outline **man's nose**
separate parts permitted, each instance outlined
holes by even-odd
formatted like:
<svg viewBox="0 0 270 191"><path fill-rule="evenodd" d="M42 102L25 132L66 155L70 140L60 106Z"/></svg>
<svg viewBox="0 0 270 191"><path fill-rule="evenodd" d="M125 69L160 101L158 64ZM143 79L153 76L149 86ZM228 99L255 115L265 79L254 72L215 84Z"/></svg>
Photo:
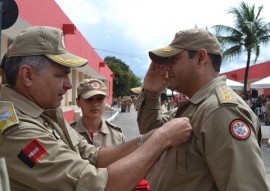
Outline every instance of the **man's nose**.
<svg viewBox="0 0 270 191"><path fill-rule="evenodd" d="M68 79L64 81L64 85L63 83L65 89L71 89L72 87L72 83L71 85L70 79Z"/></svg>

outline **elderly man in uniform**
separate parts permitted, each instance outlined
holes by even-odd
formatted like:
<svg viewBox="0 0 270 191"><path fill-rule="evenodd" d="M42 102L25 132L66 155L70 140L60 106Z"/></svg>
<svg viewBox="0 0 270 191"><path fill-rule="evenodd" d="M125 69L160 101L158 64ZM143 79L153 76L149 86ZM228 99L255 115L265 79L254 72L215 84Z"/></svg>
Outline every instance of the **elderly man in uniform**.
<svg viewBox="0 0 270 191"><path fill-rule="evenodd" d="M141 133L145 133L156 128L165 122L173 118L186 116L190 119L193 130L192 136L187 143L180 146L176 146L171 148L161 156L159 161L155 167L149 175L150 186L152 191L177 191L181 190L186 191L222 191L241 191L268 190L265 179L265 175L261 152L257 139L260 126L260 122L249 107L231 88L226 85L226 78L219 75L222 57L222 53L220 45L216 37L208 31L204 29L195 28L181 31L176 34L174 39L169 46L151 51L149 53L152 62L148 71L144 79L144 87L141 97L140 107L138 113L138 121ZM179 108L170 116L160 115L159 97L161 92L168 84L171 88L186 95L189 99L179 103Z"/></svg>
<svg viewBox="0 0 270 191"><path fill-rule="evenodd" d="M107 121L102 119L102 116L104 112L107 95L107 88L105 84L101 81L97 79L92 78L90 79L86 79L82 80L77 88L77 97L76 101L79 108L80 107L82 112L82 116L76 121L71 124L77 132L79 132L88 142L88 143L92 144L97 147L104 147L115 146L121 144L125 142L125 138L120 128L111 123Z"/></svg>
<svg viewBox="0 0 270 191"><path fill-rule="evenodd" d="M6 158L12 191L19 190L44 191L72 191L101 190L132 190L158 158L165 149L181 144L187 140L191 130L188 118L180 118L164 125L159 129L113 148L97 148L90 144L71 127L67 124L59 107L66 91L72 88L69 77L72 68L79 67L87 64L86 60L70 53L63 48L63 32L59 29L41 26L25 28L14 40L8 49L5 73L8 84L1 87L0 104L0 156Z"/></svg>

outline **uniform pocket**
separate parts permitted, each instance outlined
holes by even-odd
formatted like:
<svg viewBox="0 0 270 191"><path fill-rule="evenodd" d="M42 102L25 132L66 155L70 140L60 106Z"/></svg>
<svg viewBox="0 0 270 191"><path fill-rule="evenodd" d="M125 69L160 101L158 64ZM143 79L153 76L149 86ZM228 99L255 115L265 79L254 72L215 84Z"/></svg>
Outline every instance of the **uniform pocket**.
<svg viewBox="0 0 270 191"><path fill-rule="evenodd" d="M168 171L175 174L185 175L187 170L187 153L188 143L175 147L171 148L169 151L167 157L168 155L166 166L167 171Z"/></svg>

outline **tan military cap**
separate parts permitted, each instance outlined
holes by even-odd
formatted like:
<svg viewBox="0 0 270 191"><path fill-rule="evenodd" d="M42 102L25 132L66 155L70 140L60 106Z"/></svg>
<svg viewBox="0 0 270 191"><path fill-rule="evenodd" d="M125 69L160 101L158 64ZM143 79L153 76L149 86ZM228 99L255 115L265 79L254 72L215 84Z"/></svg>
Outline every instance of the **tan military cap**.
<svg viewBox="0 0 270 191"><path fill-rule="evenodd" d="M178 54L184 51L185 50L191 50L198 51L198 50L203 48L204 49L209 53L219 55L223 56L222 55L222 53L220 44L214 35L207 30L198 28L193 28L195 29L191 29L180 31L176 34L174 40L168 46L150 51L149 54L150 58L154 61L161 64L165 62L167 58Z"/></svg>
<svg viewBox="0 0 270 191"><path fill-rule="evenodd" d="M80 57L70 53L65 49L64 44L64 38L63 31L57 28L50 27L46 26L35 26L24 29L20 34L19 32L18 36L14 40L12 44L8 47L7 57L23 56L44 55L48 58L57 63L66 66L73 68L83 66L89 61Z"/></svg>
<svg viewBox="0 0 270 191"><path fill-rule="evenodd" d="M91 78L89 79L84 79L84 80L80 82L79 86L77 88L77 96L81 96L85 99L89 99L91 97L95 95L103 95L107 97L108 99L107 93L106 95L107 88L105 84L101 81L97 79Z"/></svg>

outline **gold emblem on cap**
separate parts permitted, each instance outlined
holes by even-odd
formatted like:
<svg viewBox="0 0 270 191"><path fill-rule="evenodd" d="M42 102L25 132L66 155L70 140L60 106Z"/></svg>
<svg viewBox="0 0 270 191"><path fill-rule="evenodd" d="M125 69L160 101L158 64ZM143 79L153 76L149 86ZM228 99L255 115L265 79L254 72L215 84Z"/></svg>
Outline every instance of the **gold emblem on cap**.
<svg viewBox="0 0 270 191"><path fill-rule="evenodd" d="M161 49L157 49L163 52L169 52L176 51L174 49L170 48L159 48Z"/></svg>

